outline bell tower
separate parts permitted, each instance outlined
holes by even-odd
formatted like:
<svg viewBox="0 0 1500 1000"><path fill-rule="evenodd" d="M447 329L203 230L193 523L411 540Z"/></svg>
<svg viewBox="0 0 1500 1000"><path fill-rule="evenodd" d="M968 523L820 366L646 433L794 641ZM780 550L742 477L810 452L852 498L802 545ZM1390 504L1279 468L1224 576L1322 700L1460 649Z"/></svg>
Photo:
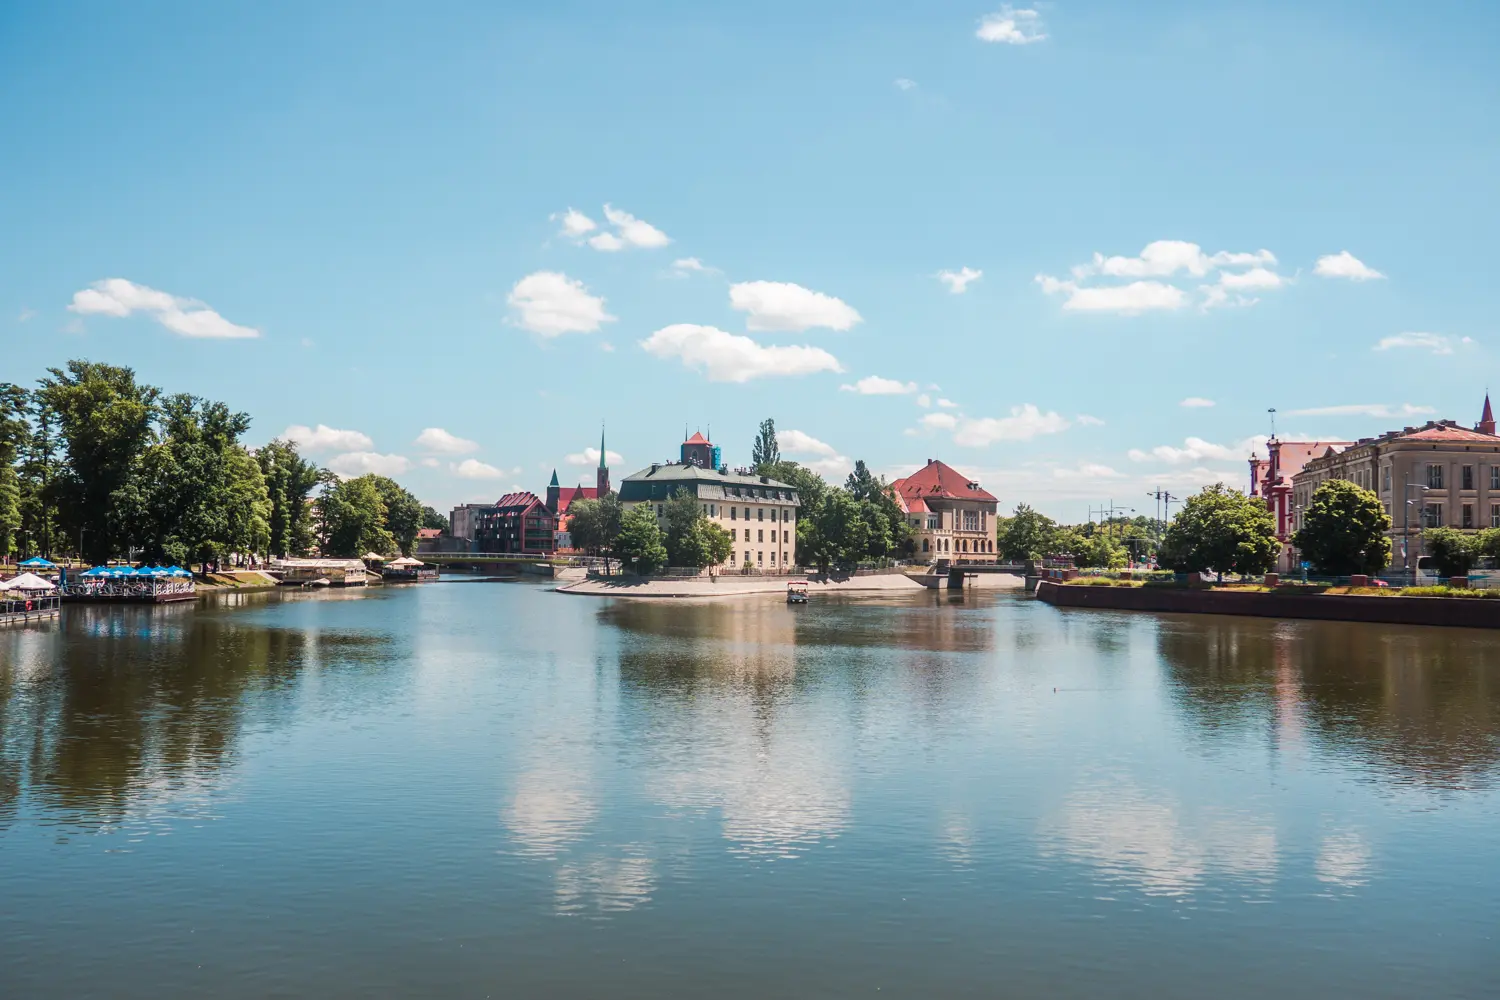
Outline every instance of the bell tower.
<svg viewBox="0 0 1500 1000"><path fill-rule="evenodd" d="M1496 422L1493 413L1489 396L1486 391L1481 419L1476 428L1480 433L1491 435L1495 435L1496 431Z"/></svg>
<svg viewBox="0 0 1500 1000"><path fill-rule="evenodd" d="M596 476L596 496L602 498L610 492L610 476L605 445L605 435L603 426L601 426L601 439L599 449L600 454Z"/></svg>

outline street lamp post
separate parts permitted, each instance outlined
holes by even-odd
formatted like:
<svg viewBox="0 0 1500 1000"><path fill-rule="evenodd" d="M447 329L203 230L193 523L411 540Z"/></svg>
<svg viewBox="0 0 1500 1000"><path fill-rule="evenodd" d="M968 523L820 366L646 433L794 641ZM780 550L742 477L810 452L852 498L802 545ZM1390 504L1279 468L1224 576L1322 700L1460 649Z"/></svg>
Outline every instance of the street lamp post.
<svg viewBox="0 0 1500 1000"><path fill-rule="evenodd" d="M1403 485L1403 519L1402 540L1403 578L1410 581L1409 544L1409 521L1410 509L1414 501L1410 497L1410 491L1416 489L1424 493L1428 491L1429 487L1409 483L1409 472L1404 476Z"/></svg>

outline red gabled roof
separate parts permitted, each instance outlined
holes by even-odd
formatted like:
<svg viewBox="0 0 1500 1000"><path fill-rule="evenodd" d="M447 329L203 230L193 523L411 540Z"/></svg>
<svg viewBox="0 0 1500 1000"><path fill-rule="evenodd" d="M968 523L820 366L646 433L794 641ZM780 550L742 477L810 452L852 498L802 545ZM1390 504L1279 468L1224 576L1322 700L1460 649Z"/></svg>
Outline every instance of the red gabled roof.
<svg viewBox="0 0 1500 1000"><path fill-rule="evenodd" d="M577 499L597 499L598 492L597 487L579 487L564 487L559 490L558 508L557 513L560 515L566 512L571 503Z"/></svg>
<svg viewBox="0 0 1500 1000"><path fill-rule="evenodd" d="M1500 442L1500 436L1492 435L1448 424L1433 424L1416 429L1410 433L1403 433L1397 436L1397 440L1464 442L1487 443L1492 444Z"/></svg>
<svg viewBox="0 0 1500 1000"><path fill-rule="evenodd" d="M690 444L708 444L710 443L700 432L696 432L683 443Z"/></svg>
<svg viewBox="0 0 1500 1000"><path fill-rule="evenodd" d="M909 505L913 499L934 496L950 499L998 502L996 497L981 488L967 477L940 461L930 459L926 465L911 475L892 484L896 491L906 498Z"/></svg>
<svg viewBox="0 0 1500 1000"><path fill-rule="evenodd" d="M1352 445L1354 442L1340 441L1276 441L1278 460L1278 473L1285 482L1290 482L1303 468L1312 459L1323 457L1331 452L1337 453Z"/></svg>
<svg viewBox="0 0 1500 1000"><path fill-rule="evenodd" d="M440 537L442 530L435 528L421 528L418 532L417 539L434 539Z"/></svg>
<svg viewBox="0 0 1500 1000"><path fill-rule="evenodd" d="M534 505L540 505L544 502L534 494L526 491L505 494L494 505L499 508L529 508Z"/></svg>

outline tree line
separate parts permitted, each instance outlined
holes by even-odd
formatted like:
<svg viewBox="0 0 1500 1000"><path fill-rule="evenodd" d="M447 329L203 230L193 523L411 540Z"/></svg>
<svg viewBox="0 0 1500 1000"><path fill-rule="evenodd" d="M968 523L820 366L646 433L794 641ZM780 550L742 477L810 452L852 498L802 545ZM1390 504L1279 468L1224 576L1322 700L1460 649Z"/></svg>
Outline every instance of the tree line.
<svg viewBox="0 0 1500 1000"><path fill-rule="evenodd" d="M221 403L185 393L170 394L139 381L131 368L75 359L62 368L51 368L32 390L0 382L0 557L74 553L95 565L124 555L155 563L218 562L232 554L357 556L371 550L384 555L411 552L421 526L446 526L446 520L388 477L370 475L344 480L300 455L294 442L279 439L254 450L243 443L251 418Z"/></svg>

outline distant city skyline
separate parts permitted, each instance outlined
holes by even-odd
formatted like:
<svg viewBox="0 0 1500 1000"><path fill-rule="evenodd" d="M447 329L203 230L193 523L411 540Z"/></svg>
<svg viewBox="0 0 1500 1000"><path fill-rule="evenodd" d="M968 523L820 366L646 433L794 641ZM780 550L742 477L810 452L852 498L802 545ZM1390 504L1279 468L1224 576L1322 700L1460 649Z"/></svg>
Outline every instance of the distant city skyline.
<svg viewBox="0 0 1500 1000"><path fill-rule="evenodd" d="M602 421L615 479L676 454L683 423L712 434L731 467L746 464L759 420L775 418L784 454L839 482L858 458L893 480L937 457L983 484L1006 512L1023 501L1070 522L1107 500L1151 514L1157 486L1182 496L1213 480L1242 488L1275 406L1280 437L1348 441L1436 418L1471 426L1490 379L1499 292L1473 272L1497 225L1499 75L1490 52L1500 13L1489 6L1274 2L1247 9L1170 2L1132 10L1105 3L763 4L750 12L647 2L626 9L451 7L431 17L352 4L104 9L64 3L0 13L0 156L2 380L28 384L74 356L128 365L163 390L200 392L253 416L250 444L285 435L336 473L388 473L438 509L546 486L593 483Z"/></svg>

